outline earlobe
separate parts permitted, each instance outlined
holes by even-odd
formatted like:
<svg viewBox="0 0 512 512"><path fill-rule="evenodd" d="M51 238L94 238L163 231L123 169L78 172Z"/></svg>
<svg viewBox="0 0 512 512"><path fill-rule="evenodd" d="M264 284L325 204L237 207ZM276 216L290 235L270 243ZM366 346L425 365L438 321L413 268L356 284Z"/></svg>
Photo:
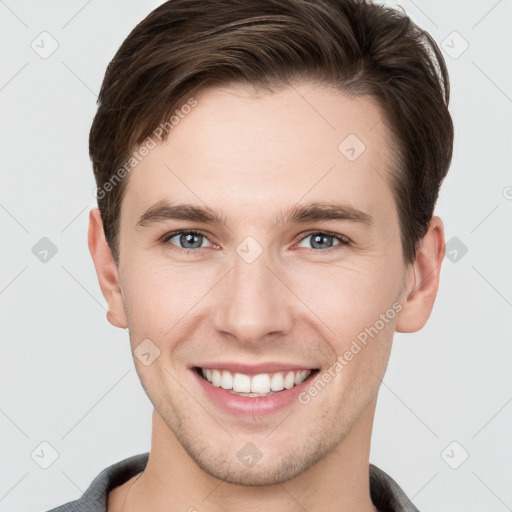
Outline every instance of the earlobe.
<svg viewBox="0 0 512 512"><path fill-rule="evenodd" d="M431 314L439 285L439 281L441 266L445 253L444 227L440 218L435 216L431 220L428 231L419 243L415 260L409 269L408 283L403 295L403 308L398 315L395 330L399 332L415 332L423 328Z"/></svg>
<svg viewBox="0 0 512 512"><path fill-rule="evenodd" d="M118 272L111 250L107 243L105 238L102 219L98 208L94 208L90 210L89 219L88 242L89 248L95 267L100 287L103 295L107 302L108 306L107 319L113 325L120 328L127 328L127 320L123 304L119 279Z"/></svg>

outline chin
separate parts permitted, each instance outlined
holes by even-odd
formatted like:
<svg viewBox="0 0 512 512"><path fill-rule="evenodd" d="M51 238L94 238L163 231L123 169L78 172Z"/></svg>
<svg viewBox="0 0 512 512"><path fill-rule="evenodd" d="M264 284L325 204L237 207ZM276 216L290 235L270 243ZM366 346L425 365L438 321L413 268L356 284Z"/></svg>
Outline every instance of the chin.
<svg viewBox="0 0 512 512"><path fill-rule="evenodd" d="M307 469L304 465L285 459L279 459L277 463L265 464L261 461L255 466L251 468L240 468L240 464L232 463L226 463L219 466L214 466L210 463L205 464L198 460L195 461L205 472L218 479L234 485L249 486L265 486L282 484L292 479L300 474Z"/></svg>
<svg viewBox="0 0 512 512"><path fill-rule="evenodd" d="M264 440L260 438L252 442L248 439L247 443L242 443L242 449L237 442L237 448L232 447L227 443L212 448L212 444L204 444L200 449L196 443L193 447L183 439L180 442L189 455L203 471L218 479L235 485L252 486L264 486L282 484L296 477L311 467L326 455L331 448L328 443L305 441L299 447L295 439L294 446L276 445L263 447ZM244 455L248 453L256 457L252 460L244 460ZM255 446L256 444L261 448L261 453Z"/></svg>

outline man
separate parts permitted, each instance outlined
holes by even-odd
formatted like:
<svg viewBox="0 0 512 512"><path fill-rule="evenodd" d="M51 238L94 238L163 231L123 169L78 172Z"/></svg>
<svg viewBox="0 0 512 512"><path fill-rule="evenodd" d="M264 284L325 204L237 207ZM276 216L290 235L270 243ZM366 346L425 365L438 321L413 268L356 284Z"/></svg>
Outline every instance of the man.
<svg viewBox="0 0 512 512"><path fill-rule="evenodd" d="M394 332L415 332L425 325L434 304L445 247L442 221L433 212L440 185L450 165L454 130L448 110L449 84L445 63L433 39L397 10L360 0L202 0L171 0L155 10L130 33L107 69L90 135L90 151L98 188L98 207L90 212L89 245L112 325L128 329L136 370L154 407L151 451L120 462L102 471L81 498L55 511L160 511L303 510L412 511L416 508L393 479L368 461L377 394L388 363Z"/></svg>

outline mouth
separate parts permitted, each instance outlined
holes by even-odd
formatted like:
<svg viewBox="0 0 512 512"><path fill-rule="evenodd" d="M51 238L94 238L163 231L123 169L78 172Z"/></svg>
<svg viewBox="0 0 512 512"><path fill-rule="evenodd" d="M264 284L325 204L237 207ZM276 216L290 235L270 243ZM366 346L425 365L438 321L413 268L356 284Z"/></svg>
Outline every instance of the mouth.
<svg viewBox="0 0 512 512"><path fill-rule="evenodd" d="M269 413L292 403L303 388L309 385L312 380L320 371L316 368L289 368L276 371L266 372L259 371L254 368L221 368L196 366L191 368L196 375L202 388L213 403L233 414L246 414L258 415Z"/></svg>
<svg viewBox="0 0 512 512"><path fill-rule="evenodd" d="M224 389L235 395L247 397L254 397L269 396L292 388L299 385L314 373L319 371L317 369L305 370L292 370L267 373L259 373L254 375L226 370L195 367L196 372L215 387Z"/></svg>

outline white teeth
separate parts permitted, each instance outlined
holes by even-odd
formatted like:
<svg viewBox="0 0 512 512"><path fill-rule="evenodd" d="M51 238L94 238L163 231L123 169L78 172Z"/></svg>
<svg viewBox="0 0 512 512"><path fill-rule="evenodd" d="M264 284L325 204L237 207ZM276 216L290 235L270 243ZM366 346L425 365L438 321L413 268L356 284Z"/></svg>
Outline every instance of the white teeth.
<svg viewBox="0 0 512 512"><path fill-rule="evenodd" d="M225 370L222 372L221 387L224 389L232 389L233 387L233 377L232 375L229 371Z"/></svg>
<svg viewBox="0 0 512 512"><path fill-rule="evenodd" d="M286 376L284 380L284 387L287 389L289 389L293 387L294 386L295 378L295 373L291 371L289 371Z"/></svg>
<svg viewBox="0 0 512 512"><path fill-rule="evenodd" d="M286 389L290 389L295 385L302 383L312 372L309 370L305 370L282 372L277 372L272 374L264 373L251 376L240 373L233 374L227 370L207 369L201 369L202 374L213 386L222 388L237 393L247 394L246 396L263 396Z"/></svg>
<svg viewBox="0 0 512 512"><path fill-rule="evenodd" d="M280 391L284 389L284 381L282 373L281 374L280 372L273 375L270 383L270 387L272 391Z"/></svg>
<svg viewBox="0 0 512 512"><path fill-rule="evenodd" d="M253 376L251 380L251 392L260 393L270 393L270 378L268 374L258 374Z"/></svg>
<svg viewBox="0 0 512 512"><path fill-rule="evenodd" d="M247 392L247 393L251 391L251 378L247 375L236 373L233 378L233 384L232 389L236 392Z"/></svg>
<svg viewBox="0 0 512 512"><path fill-rule="evenodd" d="M296 373L294 381L294 384L297 385L304 381L307 377L309 375L309 371L307 370L303 370Z"/></svg>
<svg viewBox="0 0 512 512"><path fill-rule="evenodd" d="M211 375L211 381L214 387L220 387L221 383L221 373L218 371L220 370L213 369Z"/></svg>

